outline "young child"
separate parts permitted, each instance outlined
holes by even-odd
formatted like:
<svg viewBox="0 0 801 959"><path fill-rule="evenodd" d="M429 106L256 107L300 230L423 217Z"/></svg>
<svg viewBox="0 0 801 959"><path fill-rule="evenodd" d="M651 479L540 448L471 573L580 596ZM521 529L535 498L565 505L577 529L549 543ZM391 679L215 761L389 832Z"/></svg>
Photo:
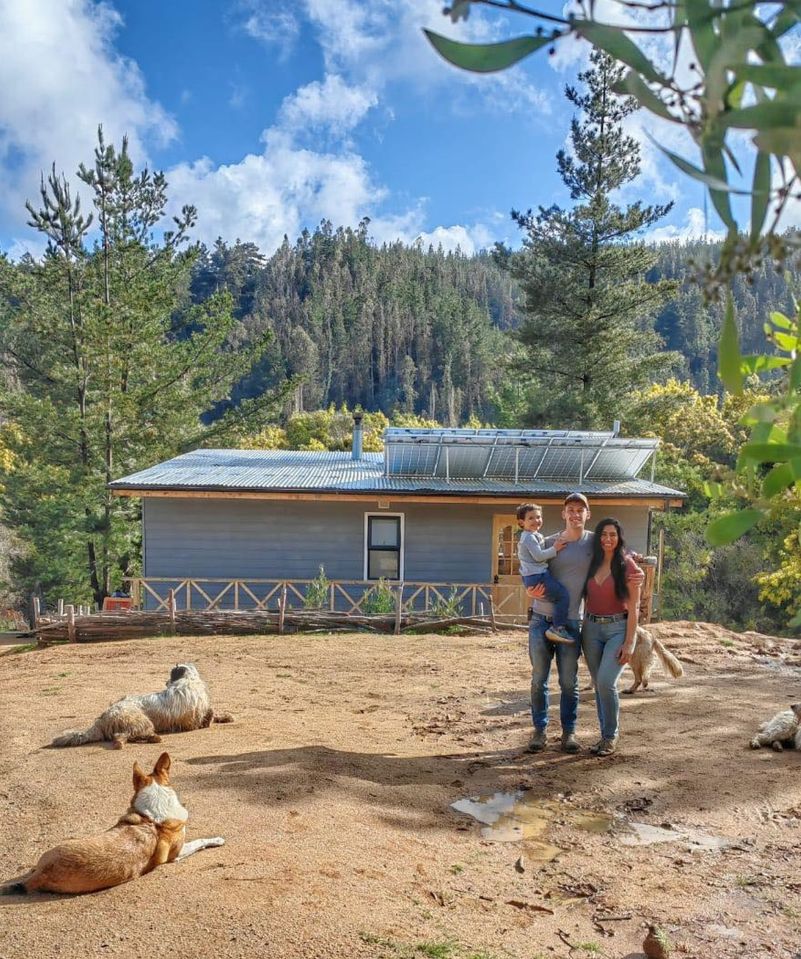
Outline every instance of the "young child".
<svg viewBox="0 0 801 959"><path fill-rule="evenodd" d="M551 642L573 644L574 640L565 627L567 621L569 606L569 598L567 590L548 571L548 561L554 558L565 545L560 539L551 547L545 549L544 538L540 532L543 522L541 506L528 503L518 507L516 513L517 519L523 530L518 543L518 554L522 579L526 587L536 586L541 583L545 586L545 596L553 605L553 624L545 631L545 637Z"/></svg>

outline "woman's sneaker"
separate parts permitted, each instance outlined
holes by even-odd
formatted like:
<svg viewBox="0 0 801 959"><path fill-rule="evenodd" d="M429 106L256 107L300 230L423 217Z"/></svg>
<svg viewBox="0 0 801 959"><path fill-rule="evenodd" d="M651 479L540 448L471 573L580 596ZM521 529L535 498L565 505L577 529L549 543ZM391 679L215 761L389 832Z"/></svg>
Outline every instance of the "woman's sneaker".
<svg viewBox="0 0 801 959"><path fill-rule="evenodd" d="M550 626L545 632L545 638L551 642L565 644L574 644L574 639L565 627L560 627Z"/></svg>

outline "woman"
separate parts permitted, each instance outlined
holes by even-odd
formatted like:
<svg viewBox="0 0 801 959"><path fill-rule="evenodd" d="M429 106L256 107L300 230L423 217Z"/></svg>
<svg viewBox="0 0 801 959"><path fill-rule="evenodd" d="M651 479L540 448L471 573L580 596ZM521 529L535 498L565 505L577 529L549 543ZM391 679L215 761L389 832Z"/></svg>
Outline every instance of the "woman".
<svg viewBox="0 0 801 959"><path fill-rule="evenodd" d="M627 582L627 577L641 578L641 572L631 557L626 555L623 531L619 522L613 518L605 518L597 525L594 536L593 553L584 589L585 611L582 646L594 684L602 740L589 750L599 756L608 756L615 752L618 740L619 702L617 684L624 667L631 659L636 639L640 586Z"/></svg>

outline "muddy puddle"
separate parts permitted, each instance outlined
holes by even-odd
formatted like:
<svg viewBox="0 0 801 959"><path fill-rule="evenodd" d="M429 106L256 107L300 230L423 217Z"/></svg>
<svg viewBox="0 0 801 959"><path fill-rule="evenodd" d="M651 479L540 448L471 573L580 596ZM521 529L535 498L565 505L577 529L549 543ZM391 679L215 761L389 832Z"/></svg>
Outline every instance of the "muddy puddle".
<svg viewBox="0 0 801 959"><path fill-rule="evenodd" d="M605 833L611 830L614 820L612 816L579 809L555 800L539 800L529 797L526 792L519 791L511 793L496 793L487 799L463 799L451 804L451 808L458 812L468 815L483 824L480 832L483 839L493 842L521 842L525 844L526 858L534 862L544 863L554 860L564 850L546 840L546 835L552 823L565 824L587 832L596 833Z"/></svg>
<svg viewBox="0 0 801 959"><path fill-rule="evenodd" d="M610 833L614 827L618 843L627 846L645 846L670 842L681 843L684 847L701 852L724 849L731 842L723 837L706 834L690 827L660 826L628 820L624 817L589 811L552 799L535 799L522 790L510 793L497 792L488 798L465 798L451 804L451 808L472 818L482 824L480 835L484 840L492 842L519 842L524 844L527 859L537 863L547 863L557 858L563 850L549 841L548 832L552 825L565 825L581 831L598 834Z"/></svg>

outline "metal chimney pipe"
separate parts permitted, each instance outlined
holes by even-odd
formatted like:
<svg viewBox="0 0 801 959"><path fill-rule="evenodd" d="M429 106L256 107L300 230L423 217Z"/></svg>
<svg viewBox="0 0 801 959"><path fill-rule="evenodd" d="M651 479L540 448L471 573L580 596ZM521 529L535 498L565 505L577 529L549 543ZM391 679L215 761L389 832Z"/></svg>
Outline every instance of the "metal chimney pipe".
<svg viewBox="0 0 801 959"><path fill-rule="evenodd" d="M353 418L354 424L353 428L352 447L352 460L362 460L363 438L363 429L362 425L363 413L354 413Z"/></svg>
<svg viewBox="0 0 801 959"><path fill-rule="evenodd" d="M614 420L613 427L612 431L614 436L618 436L620 432L621 424L621 420Z"/></svg>

